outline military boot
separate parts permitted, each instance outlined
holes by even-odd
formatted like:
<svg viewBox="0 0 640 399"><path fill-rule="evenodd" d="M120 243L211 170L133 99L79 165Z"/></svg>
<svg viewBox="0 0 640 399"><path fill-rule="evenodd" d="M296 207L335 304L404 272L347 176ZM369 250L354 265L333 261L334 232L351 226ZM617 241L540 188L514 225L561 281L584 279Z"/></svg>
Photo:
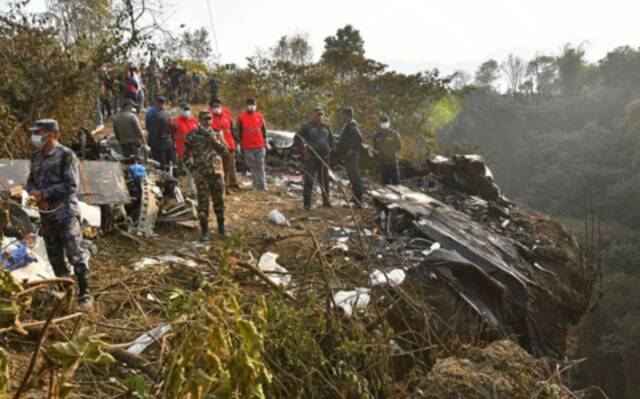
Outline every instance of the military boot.
<svg viewBox="0 0 640 399"><path fill-rule="evenodd" d="M209 242L211 239L209 231L208 221L205 217L200 219L201 233L201 241Z"/></svg>
<svg viewBox="0 0 640 399"><path fill-rule="evenodd" d="M220 236L225 237L226 235L225 224L224 217L222 214L221 216L217 216L217 219L218 231L220 235Z"/></svg>
<svg viewBox="0 0 640 399"><path fill-rule="evenodd" d="M88 274L84 273L77 275L78 289L78 304L80 309L85 312L91 312L93 309L93 300L90 294L88 283Z"/></svg>

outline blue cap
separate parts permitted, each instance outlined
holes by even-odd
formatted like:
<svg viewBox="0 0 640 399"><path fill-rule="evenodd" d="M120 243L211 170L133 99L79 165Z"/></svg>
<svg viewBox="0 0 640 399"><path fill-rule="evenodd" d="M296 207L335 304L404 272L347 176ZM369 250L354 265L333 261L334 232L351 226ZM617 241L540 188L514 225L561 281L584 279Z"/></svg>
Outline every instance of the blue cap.
<svg viewBox="0 0 640 399"><path fill-rule="evenodd" d="M35 122L35 125L29 128L29 131L34 132L38 131L55 132L59 132L59 126L57 121L53 119L40 119Z"/></svg>
<svg viewBox="0 0 640 399"><path fill-rule="evenodd" d="M313 113L320 114L324 114L323 108L321 107L316 107L313 109Z"/></svg>

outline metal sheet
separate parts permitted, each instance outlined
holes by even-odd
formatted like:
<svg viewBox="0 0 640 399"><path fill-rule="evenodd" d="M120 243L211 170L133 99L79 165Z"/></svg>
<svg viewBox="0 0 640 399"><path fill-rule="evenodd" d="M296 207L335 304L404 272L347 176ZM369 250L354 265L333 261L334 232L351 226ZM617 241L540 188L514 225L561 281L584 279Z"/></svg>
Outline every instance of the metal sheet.
<svg viewBox="0 0 640 399"><path fill-rule="evenodd" d="M128 204L131 200L124 178L121 164L116 162L102 161L80 161L80 188L78 194L80 199L85 202L92 205L101 205ZM0 159L0 190L6 190L20 185L25 186L27 182L30 166L30 161L22 159L18 160Z"/></svg>
<svg viewBox="0 0 640 399"><path fill-rule="evenodd" d="M131 200L125 181L121 164L117 162L101 161L82 161L80 164L80 172L81 188L79 192L80 199L89 204L94 205L128 204Z"/></svg>
<svg viewBox="0 0 640 399"><path fill-rule="evenodd" d="M10 159L0 159L0 190L4 191L20 185L25 185L30 171L30 161L22 159L8 160Z"/></svg>

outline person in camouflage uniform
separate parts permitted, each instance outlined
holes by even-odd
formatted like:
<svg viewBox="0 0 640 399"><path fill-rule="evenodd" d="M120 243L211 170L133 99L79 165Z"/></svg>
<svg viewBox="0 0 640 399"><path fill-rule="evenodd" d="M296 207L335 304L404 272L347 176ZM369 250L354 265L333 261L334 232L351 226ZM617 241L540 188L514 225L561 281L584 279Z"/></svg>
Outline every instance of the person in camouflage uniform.
<svg viewBox="0 0 640 399"><path fill-rule="evenodd" d="M228 149L224 141L215 134L211 128L212 114L208 111L201 111L199 115L199 126L187 134L185 140L183 157L184 163L192 175L196 185L197 190L198 210L203 240L210 240L210 235L208 227L209 213L209 196L213 198L213 206L217 221L219 234L225 237L224 212L224 179L221 168L220 156L228 154Z"/></svg>
<svg viewBox="0 0 640 399"><path fill-rule="evenodd" d="M72 150L59 144L58 139L59 130L57 121L50 119L36 121L36 125L30 128L32 143L38 148L31 159L31 168L27 183L26 189L30 196L37 204L41 214L42 235L44 240L49 261L57 277L68 277L70 273L66 260L72 265L78 285L78 298L81 308L90 309L92 305L88 284L89 280L89 255L82 246L82 234L79 218L80 213L77 195L79 184L78 160Z"/></svg>

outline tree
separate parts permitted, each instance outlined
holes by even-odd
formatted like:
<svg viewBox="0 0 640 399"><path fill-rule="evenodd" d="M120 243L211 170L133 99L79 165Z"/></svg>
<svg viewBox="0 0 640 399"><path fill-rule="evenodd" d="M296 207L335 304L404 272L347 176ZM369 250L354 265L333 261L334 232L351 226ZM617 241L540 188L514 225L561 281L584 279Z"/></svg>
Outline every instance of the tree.
<svg viewBox="0 0 640 399"><path fill-rule="evenodd" d="M475 84L480 87L490 88L494 88L494 83L498 80L500 76L500 72L498 63L495 60L491 59L481 64L475 74Z"/></svg>
<svg viewBox="0 0 640 399"><path fill-rule="evenodd" d="M450 76L447 78L450 80L449 84L452 89L457 90L461 90L468 86L472 79L470 74L463 70L457 70Z"/></svg>
<svg viewBox="0 0 640 399"><path fill-rule="evenodd" d="M313 49L309 43L307 34L296 34L292 36L282 36L274 47L271 48L271 55L274 60L279 61L284 61L299 65L305 65L311 63L313 58Z"/></svg>
<svg viewBox="0 0 640 399"><path fill-rule="evenodd" d="M325 53L334 50L345 50L352 54L360 57L364 57L365 50L364 49L364 41L361 36L359 30L353 28L353 26L349 24L342 28L338 29L336 35L325 38Z"/></svg>
<svg viewBox="0 0 640 399"><path fill-rule="evenodd" d="M556 62L558 66L559 76L559 80L562 88L565 95L574 96L580 93L582 86L586 66L584 44L574 47L569 44L566 44L561 55L556 58Z"/></svg>
<svg viewBox="0 0 640 399"><path fill-rule="evenodd" d="M187 58L204 64L210 58L212 51L211 43L209 37L209 32L204 28L197 29L192 32L184 31L180 40L182 58Z"/></svg>
<svg viewBox="0 0 640 399"><path fill-rule="evenodd" d="M519 91L522 84L526 69L524 60L521 58L510 53L507 60L501 64L501 69L504 73L506 77L508 86L508 91L511 93L515 93Z"/></svg>
<svg viewBox="0 0 640 399"><path fill-rule="evenodd" d="M548 56L540 55L537 56L527 64L527 75L535 84L535 90L540 94L546 96L551 95L557 79L558 71L557 64L553 56Z"/></svg>

